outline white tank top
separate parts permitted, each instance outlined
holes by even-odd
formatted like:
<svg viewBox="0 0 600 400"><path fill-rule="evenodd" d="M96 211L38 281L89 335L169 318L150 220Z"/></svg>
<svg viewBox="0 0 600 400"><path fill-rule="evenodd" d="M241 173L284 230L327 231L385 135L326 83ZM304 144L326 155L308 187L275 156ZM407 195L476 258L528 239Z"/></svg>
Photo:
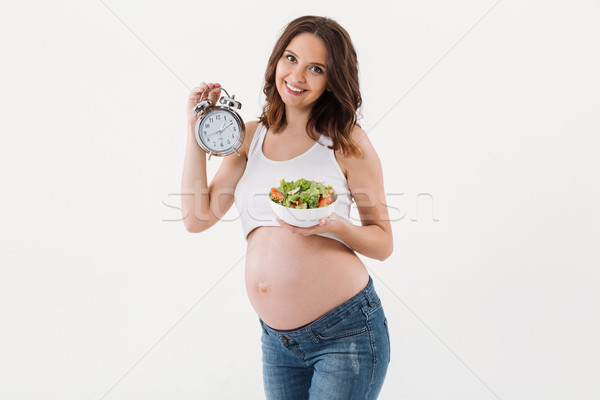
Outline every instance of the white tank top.
<svg viewBox="0 0 600 400"><path fill-rule="evenodd" d="M279 187L281 178L287 181L297 180L301 178L322 182L326 185L331 185L338 197L334 205L336 215L348 221L353 198L348 188L346 179L335 157L334 151L326 147L332 143L330 138L324 135L306 152L292 159L284 161L276 161L268 159L263 153L262 148L267 129L261 122L258 126L249 149L247 164L243 175L236 186L234 194L235 203L241 218L243 233L246 239L249 233L255 228L261 226L273 226L280 227L268 202L271 187ZM339 241L350 248L347 244L336 235L331 233L323 233L318 235L331 238Z"/></svg>

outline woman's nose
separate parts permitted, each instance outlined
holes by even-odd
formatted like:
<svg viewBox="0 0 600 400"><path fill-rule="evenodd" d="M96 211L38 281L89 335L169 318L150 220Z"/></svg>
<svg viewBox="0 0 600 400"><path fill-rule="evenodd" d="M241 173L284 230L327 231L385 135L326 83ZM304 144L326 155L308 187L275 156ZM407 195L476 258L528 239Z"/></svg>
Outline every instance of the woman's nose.
<svg viewBox="0 0 600 400"><path fill-rule="evenodd" d="M292 76L296 82L304 82L305 76L305 70L303 66L297 66L293 69L292 74Z"/></svg>

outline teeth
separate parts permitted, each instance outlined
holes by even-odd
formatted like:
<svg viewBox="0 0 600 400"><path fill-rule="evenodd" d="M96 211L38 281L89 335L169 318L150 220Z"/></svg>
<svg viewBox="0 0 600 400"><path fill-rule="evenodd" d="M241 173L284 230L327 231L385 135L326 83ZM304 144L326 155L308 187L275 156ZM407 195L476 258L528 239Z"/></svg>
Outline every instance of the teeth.
<svg viewBox="0 0 600 400"><path fill-rule="evenodd" d="M292 90L296 92L301 92L305 90L299 89L298 89L292 86L288 83L286 81L286 86Z"/></svg>

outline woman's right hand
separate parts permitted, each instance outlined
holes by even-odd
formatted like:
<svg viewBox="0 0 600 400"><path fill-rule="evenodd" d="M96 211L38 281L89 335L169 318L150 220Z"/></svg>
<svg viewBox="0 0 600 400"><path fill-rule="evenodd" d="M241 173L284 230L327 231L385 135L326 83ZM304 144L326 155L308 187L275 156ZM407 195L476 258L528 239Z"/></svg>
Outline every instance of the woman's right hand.
<svg viewBox="0 0 600 400"><path fill-rule="evenodd" d="M193 114L192 110L198 101L201 101L206 99L210 99L213 104L216 104L221 95L220 83L210 83L201 82L199 86L193 88L188 96L187 105L187 114L189 123L195 122L198 116ZM208 89L212 90L207 91L202 98L200 98L203 92Z"/></svg>

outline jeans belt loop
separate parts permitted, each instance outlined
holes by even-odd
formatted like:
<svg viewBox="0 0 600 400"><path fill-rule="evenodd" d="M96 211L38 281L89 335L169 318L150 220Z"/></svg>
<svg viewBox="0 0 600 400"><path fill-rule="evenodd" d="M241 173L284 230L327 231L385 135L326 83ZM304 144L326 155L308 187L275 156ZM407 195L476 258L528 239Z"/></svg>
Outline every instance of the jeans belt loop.
<svg viewBox="0 0 600 400"><path fill-rule="evenodd" d="M363 293L366 298L369 305L369 307L373 307L373 303L370 296L369 295L366 290L363 290Z"/></svg>

